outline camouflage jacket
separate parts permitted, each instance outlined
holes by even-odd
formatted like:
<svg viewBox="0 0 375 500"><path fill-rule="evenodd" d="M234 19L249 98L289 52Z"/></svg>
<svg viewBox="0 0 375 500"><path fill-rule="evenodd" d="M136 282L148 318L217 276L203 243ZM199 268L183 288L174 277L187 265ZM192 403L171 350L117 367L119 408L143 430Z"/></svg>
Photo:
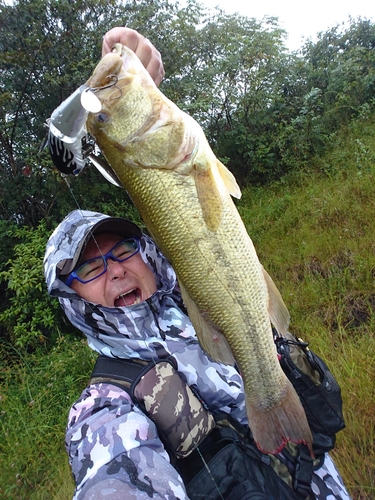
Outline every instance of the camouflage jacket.
<svg viewBox="0 0 375 500"><path fill-rule="evenodd" d="M87 229L105 216L94 212L76 210L69 214L56 229L47 243L44 265L46 280L49 293L58 298L63 309L69 320L86 335L90 347L101 354L116 358L138 358L148 360L165 358L170 355L176 360L178 370L189 385L196 386L211 412L222 411L229 413L241 423L247 424L241 376L235 368L213 362L200 347L190 321L184 309L173 269L151 239L145 235L141 238L141 256L157 277L158 290L145 302L128 307L110 308L88 302L80 297L59 279L59 270L63 261L72 258L77 247ZM131 400L125 390L108 383L93 384L85 389L70 411L66 435L66 446L76 484L75 499L124 498L148 498L181 499L187 498L182 480L170 462L154 424ZM316 498L349 499L331 460L327 455L324 465L314 475ZM327 484L334 485L339 495L335 495L331 487L327 489Z"/></svg>

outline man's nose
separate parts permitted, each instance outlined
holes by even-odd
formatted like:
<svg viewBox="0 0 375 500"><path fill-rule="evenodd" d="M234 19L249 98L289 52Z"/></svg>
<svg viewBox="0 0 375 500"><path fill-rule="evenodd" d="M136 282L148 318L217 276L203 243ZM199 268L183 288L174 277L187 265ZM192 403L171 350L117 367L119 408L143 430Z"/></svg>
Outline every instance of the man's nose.
<svg viewBox="0 0 375 500"><path fill-rule="evenodd" d="M108 269L107 271L110 279L113 280L117 279L125 275L126 271L124 266L122 262L119 262L110 258L107 261L107 265Z"/></svg>

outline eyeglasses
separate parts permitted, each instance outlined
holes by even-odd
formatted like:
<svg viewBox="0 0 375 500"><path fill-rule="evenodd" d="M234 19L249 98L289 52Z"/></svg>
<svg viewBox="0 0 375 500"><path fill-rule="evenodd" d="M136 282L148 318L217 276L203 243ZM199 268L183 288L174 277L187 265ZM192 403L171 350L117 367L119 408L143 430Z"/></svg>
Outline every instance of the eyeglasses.
<svg viewBox="0 0 375 500"><path fill-rule="evenodd" d="M78 268L70 273L65 281L66 285L70 286L73 280L76 279L84 284L92 281L96 279L106 272L108 267L107 260L111 259L118 262L123 262L129 259L139 252L140 248L140 244L138 238L131 238L119 242L108 252L104 255L90 259L81 264Z"/></svg>

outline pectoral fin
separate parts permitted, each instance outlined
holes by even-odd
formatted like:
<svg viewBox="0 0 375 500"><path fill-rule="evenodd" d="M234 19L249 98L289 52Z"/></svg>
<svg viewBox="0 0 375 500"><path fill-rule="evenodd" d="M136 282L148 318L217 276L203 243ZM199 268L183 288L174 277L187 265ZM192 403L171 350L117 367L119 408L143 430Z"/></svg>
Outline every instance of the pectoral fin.
<svg viewBox="0 0 375 500"><path fill-rule="evenodd" d="M231 196L232 196L239 199L241 198L241 191L233 174L219 161L217 163L219 173L227 189Z"/></svg>
<svg viewBox="0 0 375 500"><path fill-rule="evenodd" d="M212 168L206 164L202 167L202 163L198 161L194 169L194 175L197 192L204 219L208 228L212 231L216 231L221 221L224 207L224 201L227 194L224 190L228 190L229 194L237 198L241 198L241 191L232 173L219 161L215 159L217 164L212 164ZM220 177L223 183L216 181Z"/></svg>
<svg viewBox="0 0 375 500"><path fill-rule="evenodd" d="M268 309L270 320L280 335L284 335L288 329L290 321L290 317L289 312L286 306L278 289L270 276L267 272L262 265L262 269L268 290L269 298L269 305Z"/></svg>
<svg viewBox="0 0 375 500"><path fill-rule="evenodd" d="M183 285L179 282L182 296L188 312L189 317L197 334L198 339L201 346L215 361L230 365L234 365L235 361L229 346L223 334L219 331L217 327L206 318L204 316L190 297Z"/></svg>

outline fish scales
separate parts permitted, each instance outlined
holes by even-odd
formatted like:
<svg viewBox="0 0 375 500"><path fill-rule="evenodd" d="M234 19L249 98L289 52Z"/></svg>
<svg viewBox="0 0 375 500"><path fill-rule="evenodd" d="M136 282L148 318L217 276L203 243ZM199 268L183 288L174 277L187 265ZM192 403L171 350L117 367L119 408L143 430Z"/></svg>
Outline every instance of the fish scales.
<svg viewBox="0 0 375 500"><path fill-rule="evenodd" d="M103 106L99 113L89 115L87 126L109 163L128 192L155 241L174 267L189 314L203 348L217 361L230 363L236 360L243 378L248 418L256 443L263 452L276 453L289 441L307 443L311 447L311 435L304 411L294 390L279 365L273 339L269 314L270 308L270 286L247 231L230 196L230 191L238 196L234 179L212 152L200 127L193 119L181 111L158 90L136 56L128 49L118 45L113 53L106 56L99 64L87 84L96 88L105 87L109 77L117 76L116 85L96 92Z"/></svg>
<svg viewBox="0 0 375 500"><path fill-rule="evenodd" d="M208 312L213 323L219 325L230 339L230 345L235 359L241 367L244 378L249 373L253 375L250 380L246 380L250 394L256 389L254 400L270 401L274 397L275 387L280 387L283 374L274 355L275 350L266 307L266 289L259 265L248 266L256 261L254 256L255 252L241 221L233 210L228 209L224 211L222 222L214 235L207 229L197 199L194 181L190 177L186 177L182 187L180 176L172 174L168 171L152 170L140 173L131 169L126 169L118 176L124 185L129 187L129 193L136 206L140 207L141 215L150 232L176 270L179 280L189 292L190 297L201 306L203 312ZM257 333L269 330L270 334L266 337L257 338ZM187 220L181 216L181 208L192 216ZM162 199L155 195L155 191L164 193ZM266 382L259 385L258 378L263 378ZM236 248L232 248L231 241L236 241ZM244 345L248 351L244 357ZM241 232L246 237L240 238ZM267 357L263 353L270 353Z"/></svg>

